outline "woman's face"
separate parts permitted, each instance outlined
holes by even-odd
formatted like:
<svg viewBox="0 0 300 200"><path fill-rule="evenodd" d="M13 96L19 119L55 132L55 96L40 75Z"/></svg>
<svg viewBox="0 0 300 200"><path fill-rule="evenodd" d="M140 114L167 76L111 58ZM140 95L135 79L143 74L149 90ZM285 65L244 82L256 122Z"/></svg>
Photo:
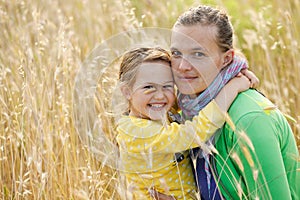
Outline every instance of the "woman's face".
<svg viewBox="0 0 300 200"><path fill-rule="evenodd" d="M223 53L217 44L215 38L217 28L214 26L208 26L196 25L188 26L178 25L173 28L171 39L172 66L175 82L180 92L184 94L192 95L197 95L206 89L213 81L221 69L225 66L226 60L226 53Z"/></svg>

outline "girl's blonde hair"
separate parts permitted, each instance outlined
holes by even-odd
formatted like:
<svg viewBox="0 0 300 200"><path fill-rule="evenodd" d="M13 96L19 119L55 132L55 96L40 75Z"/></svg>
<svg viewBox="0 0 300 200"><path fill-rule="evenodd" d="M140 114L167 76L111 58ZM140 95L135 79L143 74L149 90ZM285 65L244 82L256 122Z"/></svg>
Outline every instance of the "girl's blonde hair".
<svg viewBox="0 0 300 200"><path fill-rule="evenodd" d="M121 61L119 73L119 79L120 83L125 84L129 86L133 85L136 79L137 70L140 65L145 62L158 62L160 61L169 63L171 67L170 55L168 51L162 48L158 47L154 47L152 48L137 48L129 51L125 53L124 54Z"/></svg>

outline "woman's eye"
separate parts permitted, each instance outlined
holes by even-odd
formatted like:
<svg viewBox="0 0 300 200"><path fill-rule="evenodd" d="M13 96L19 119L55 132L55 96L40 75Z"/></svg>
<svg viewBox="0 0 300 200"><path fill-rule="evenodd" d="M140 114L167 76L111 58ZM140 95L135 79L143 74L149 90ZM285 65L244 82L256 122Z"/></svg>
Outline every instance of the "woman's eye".
<svg viewBox="0 0 300 200"><path fill-rule="evenodd" d="M178 51L173 51L171 52L172 56L177 57L181 56L181 53Z"/></svg>
<svg viewBox="0 0 300 200"><path fill-rule="evenodd" d="M200 52L196 52L193 54L197 57L201 57L204 56L204 53Z"/></svg>

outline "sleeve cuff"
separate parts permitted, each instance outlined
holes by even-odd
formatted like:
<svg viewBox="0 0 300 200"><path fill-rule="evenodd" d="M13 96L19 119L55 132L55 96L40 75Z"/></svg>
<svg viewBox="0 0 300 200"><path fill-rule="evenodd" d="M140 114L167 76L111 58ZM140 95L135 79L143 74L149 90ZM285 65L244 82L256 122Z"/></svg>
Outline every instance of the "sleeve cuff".
<svg viewBox="0 0 300 200"><path fill-rule="evenodd" d="M221 111L221 110L215 101L216 100L212 100L210 103L205 106L202 110L203 113L216 127L221 128L223 125L225 121L225 113Z"/></svg>

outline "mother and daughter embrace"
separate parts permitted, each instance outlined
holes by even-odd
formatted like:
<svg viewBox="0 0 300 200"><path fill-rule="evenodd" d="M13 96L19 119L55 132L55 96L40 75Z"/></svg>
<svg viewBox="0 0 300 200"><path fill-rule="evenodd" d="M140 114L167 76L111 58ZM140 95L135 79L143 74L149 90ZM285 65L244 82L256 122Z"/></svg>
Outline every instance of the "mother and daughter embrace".
<svg viewBox="0 0 300 200"><path fill-rule="evenodd" d="M117 138L122 164L122 171L127 179L128 186L133 199L268 199L300 199L300 175L299 154L293 133L288 123L280 111L265 97L254 89L258 85L258 80L252 72L247 70L247 61L235 52L233 45L233 32L231 24L226 13L218 9L202 5L191 9L181 15L176 22L172 30L170 52L158 47L148 47L133 49L123 55L119 73L120 89L128 104L128 108L117 122ZM173 106L178 105L180 109L179 113L170 112L178 109ZM178 91L176 96L175 85Z"/></svg>

